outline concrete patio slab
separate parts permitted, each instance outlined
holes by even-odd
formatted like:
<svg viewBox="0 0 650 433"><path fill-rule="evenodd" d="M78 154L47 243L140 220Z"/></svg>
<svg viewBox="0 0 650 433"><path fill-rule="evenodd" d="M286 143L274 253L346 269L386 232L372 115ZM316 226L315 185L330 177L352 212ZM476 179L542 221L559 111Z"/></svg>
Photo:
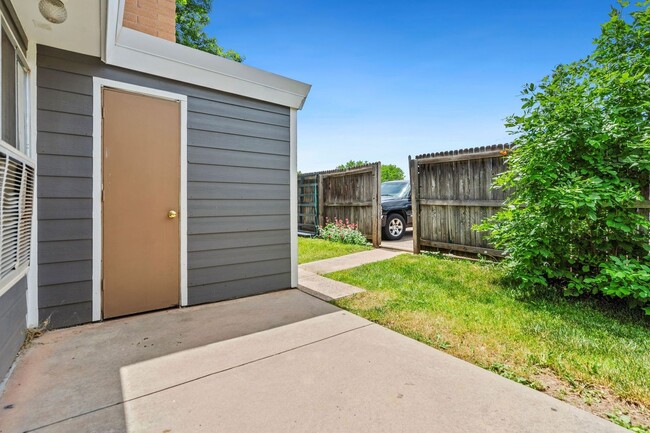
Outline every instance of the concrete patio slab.
<svg viewBox="0 0 650 433"><path fill-rule="evenodd" d="M389 259L403 253L399 251L391 251L384 249L374 249L367 251L361 252L324 260L303 264L299 268L319 275L357 267L369 263Z"/></svg>
<svg viewBox="0 0 650 433"><path fill-rule="evenodd" d="M463 362L373 324L344 333L230 370L219 372L198 382L183 384L146 397L128 402L125 406L127 425L135 431L252 432L495 432L503 433L545 432L620 432L624 430L544 395ZM244 338L238 343L244 346L253 343ZM308 330L311 320L301 326Z"/></svg>
<svg viewBox="0 0 650 433"><path fill-rule="evenodd" d="M171 354L254 333L334 312L339 309L296 290L291 290L237 300L183 309L170 310L118 319L105 322L49 332L35 341L33 346L22 354L0 400L0 433L25 431L40 425L121 403L123 399L120 372L122 367ZM112 421L116 431L127 431L119 426L121 420L117 418ZM110 431L103 428L93 429L68 430L71 431ZM2 409L10 404L11 409Z"/></svg>
<svg viewBox="0 0 650 433"><path fill-rule="evenodd" d="M611 433L627 431L555 399L450 356L297 291L288 291L229 302L191 309L146 315L45 334L21 359L0 402L0 432L193 432L532 432L539 433L574 432Z"/></svg>

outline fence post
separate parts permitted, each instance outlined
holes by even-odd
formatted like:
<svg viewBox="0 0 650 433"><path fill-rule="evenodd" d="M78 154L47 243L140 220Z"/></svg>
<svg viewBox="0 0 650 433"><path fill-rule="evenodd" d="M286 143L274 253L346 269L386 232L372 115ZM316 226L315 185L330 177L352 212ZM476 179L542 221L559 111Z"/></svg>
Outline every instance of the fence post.
<svg viewBox="0 0 650 433"><path fill-rule="evenodd" d="M372 214L373 218L372 223L372 239L373 247L378 248L381 244L381 233L380 229L381 213L380 191L381 189L381 163L379 162L374 165L372 173L373 177L372 179L373 183L372 194Z"/></svg>
<svg viewBox="0 0 650 433"><path fill-rule="evenodd" d="M316 175L313 182L314 187L313 192L313 196L312 198L314 206L314 235L317 236L319 235L319 225L320 221L319 216L319 201L318 196L319 192L319 186L317 181L318 179L318 175Z"/></svg>
<svg viewBox="0 0 650 433"><path fill-rule="evenodd" d="M419 194L419 182L418 163L417 159L412 159L409 155L409 165L411 188L412 215L413 235L413 250L414 254L420 254L420 217Z"/></svg>
<svg viewBox="0 0 650 433"><path fill-rule="evenodd" d="M323 180L321 174L316 174L317 194L318 224L321 228L325 226L324 217L325 219L324 212L324 208L323 185Z"/></svg>

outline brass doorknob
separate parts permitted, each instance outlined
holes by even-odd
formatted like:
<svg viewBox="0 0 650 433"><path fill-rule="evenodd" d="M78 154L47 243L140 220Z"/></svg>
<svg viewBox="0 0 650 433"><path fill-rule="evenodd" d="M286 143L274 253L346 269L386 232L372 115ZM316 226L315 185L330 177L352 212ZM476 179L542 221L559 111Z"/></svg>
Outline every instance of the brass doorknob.
<svg viewBox="0 0 650 433"><path fill-rule="evenodd" d="M168 217L169 219L173 219L177 217L177 212L173 210L170 210L168 213Z"/></svg>

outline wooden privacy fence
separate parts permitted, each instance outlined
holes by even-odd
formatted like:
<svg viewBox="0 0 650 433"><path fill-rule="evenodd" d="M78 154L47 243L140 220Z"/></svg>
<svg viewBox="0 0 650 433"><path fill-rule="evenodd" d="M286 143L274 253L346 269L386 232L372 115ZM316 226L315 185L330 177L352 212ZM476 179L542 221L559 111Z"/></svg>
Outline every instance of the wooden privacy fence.
<svg viewBox="0 0 650 433"><path fill-rule="evenodd" d="M319 223L318 190L318 182L319 177L318 173L311 173L298 176L298 230L299 234L308 235L317 235Z"/></svg>
<svg viewBox="0 0 650 433"><path fill-rule="evenodd" d="M420 155L413 159L409 158L411 177L413 216L413 247L416 254L423 249L501 256L503 252L493 248L485 238L485 233L474 231L472 227L498 212L510 192L491 188L494 177L506 170L505 157L511 149L510 145L501 144L492 146Z"/></svg>
<svg viewBox="0 0 650 433"><path fill-rule="evenodd" d="M298 182L298 199L299 207L298 230L303 233L317 234L318 226L324 226L326 222L336 219L347 220L351 223L357 224L358 228L375 247L381 246L381 229L380 225L381 215L381 163L377 162L353 169L324 171L299 175Z"/></svg>

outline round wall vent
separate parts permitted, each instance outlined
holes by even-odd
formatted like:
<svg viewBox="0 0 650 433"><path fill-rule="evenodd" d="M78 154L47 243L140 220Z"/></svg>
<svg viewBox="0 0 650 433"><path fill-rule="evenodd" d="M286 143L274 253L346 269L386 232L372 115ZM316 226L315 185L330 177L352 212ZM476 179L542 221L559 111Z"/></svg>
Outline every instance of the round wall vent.
<svg viewBox="0 0 650 433"><path fill-rule="evenodd" d="M57 24L63 23L67 18L67 11L64 4L61 0L40 0L39 5L39 10L43 17L52 23Z"/></svg>

